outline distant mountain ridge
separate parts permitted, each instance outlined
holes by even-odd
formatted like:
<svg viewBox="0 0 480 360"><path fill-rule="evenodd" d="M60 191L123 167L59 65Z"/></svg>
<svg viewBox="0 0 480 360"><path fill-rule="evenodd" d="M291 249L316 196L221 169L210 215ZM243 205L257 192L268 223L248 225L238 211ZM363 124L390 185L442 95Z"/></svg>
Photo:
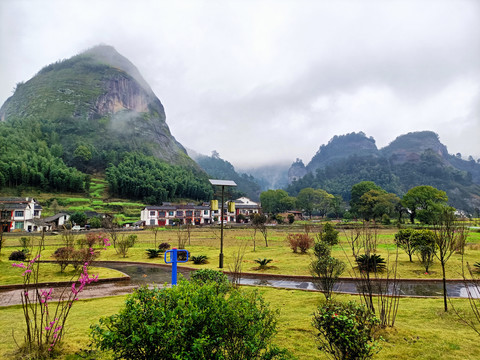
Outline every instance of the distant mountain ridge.
<svg viewBox="0 0 480 360"><path fill-rule="evenodd" d="M322 145L306 166L298 158L289 169L289 186L287 190L294 194L304 187L320 187L330 192L342 195L345 199L349 199L351 186L360 181L373 181L387 190L401 196L412 187L420 185L431 185L447 192L451 204L457 208L469 211L480 208L480 164L472 160L467 161L448 153L446 146L441 143L437 134L431 131L413 132L399 136L387 146L381 149L377 148L373 137L368 137L362 132L343 135L333 137L326 145Z"/></svg>

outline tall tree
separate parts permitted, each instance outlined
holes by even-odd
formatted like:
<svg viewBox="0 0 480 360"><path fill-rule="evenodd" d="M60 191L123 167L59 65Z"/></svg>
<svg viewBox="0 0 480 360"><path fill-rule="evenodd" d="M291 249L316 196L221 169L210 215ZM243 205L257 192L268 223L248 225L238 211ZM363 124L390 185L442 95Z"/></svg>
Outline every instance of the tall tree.
<svg viewBox="0 0 480 360"><path fill-rule="evenodd" d="M403 196L402 201L403 206L409 210L411 223L413 224L416 217L418 216L419 212L423 212L422 219L426 222L431 223L435 221L434 216L442 211L444 205L446 205L448 198L445 192L428 185L420 185L422 186L417 186L411 189Z"/></svg>
<svg viewBox="0 0 480 360"><path fill-rule="evenodd" d="M385 214L390 216L394 213L396 205L401 201L395 194L389 193L383 190L369 190L360 197L358 204L358 211L361 216L367 221L371 219L375 220L381 217Z"/></svg>
<svg viewBox="0 0 480 360"><path fill-rule="evenodd" d="M299 209L301 209L311 217L314 211L318 211L322 216L325 215L330 208L333 200L334 200L334 196L321 189L305 188L298 193L297 199L297 205Z"/></svg>
<svg viewBox="0 0 480 360"><path fill-rule="evenodd" d="M371 190L385 191L381 187L377 185L372 181L362 181L352 186L351 193L350 207L351 207L350 211L355 215L360 215L359 208L361 204L360 198L366 193Z"/></svg>

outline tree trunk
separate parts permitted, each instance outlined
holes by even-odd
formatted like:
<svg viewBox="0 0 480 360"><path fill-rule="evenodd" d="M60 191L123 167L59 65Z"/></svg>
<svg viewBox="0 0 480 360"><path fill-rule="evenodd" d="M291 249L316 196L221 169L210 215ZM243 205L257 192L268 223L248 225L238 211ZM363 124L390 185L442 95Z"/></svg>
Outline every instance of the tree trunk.
<svg viewBox="0 0 480 360"><path fill-rule="evenodd" d="M444 311L446 312L448 311L447 300L447 295L446 282L445 265L442 261L441 263L442 267L443 281L443 286L444 304Z"/></svg>

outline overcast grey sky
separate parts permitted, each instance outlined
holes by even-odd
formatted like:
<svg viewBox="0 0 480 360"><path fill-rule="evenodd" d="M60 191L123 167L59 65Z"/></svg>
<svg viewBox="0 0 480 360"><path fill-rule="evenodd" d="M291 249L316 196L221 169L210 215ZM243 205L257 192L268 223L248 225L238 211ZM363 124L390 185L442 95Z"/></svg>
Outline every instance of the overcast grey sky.
<svg viewBox="0 0 480 360"><path fill-rule="evenodd" d="M173 134L184 146L208 155L214 150L238 168L275 162L292 162L299 156L306 164L320 147L333 136L360 130L376 139L378 147L383 147L400 135L411 131L434 130L451 153L480 157L480 0L419 0L415 1L363 0L304 1L300 0L247 1L71 0L0 0L0 105L10 96L16 83L28 80L45 65L71 56L100 43L111 45L135 64L164 105L168 124Z"/></svg>

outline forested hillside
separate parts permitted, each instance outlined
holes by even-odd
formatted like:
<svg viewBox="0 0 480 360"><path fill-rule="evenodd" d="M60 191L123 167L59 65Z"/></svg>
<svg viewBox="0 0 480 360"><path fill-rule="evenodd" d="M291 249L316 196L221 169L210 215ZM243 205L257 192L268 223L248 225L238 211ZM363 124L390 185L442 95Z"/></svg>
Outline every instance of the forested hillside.
<svg viewBox="0 0 480 360"><path fill-rule="evenodd" d="M237 173L233 165L229 162L220 158L219 153L215 152L210 156L199 155L194 158L198 164L211 178L231 180L236 181L237 187L229 190L232 194L233 197L246 196L253 200L258 200L261 191L260 186L254 177L250 175Z"/></svg>
<svg viewBox="0 0 480 360"><path fill-rule="evenodd" d="M210 199L210 192L207 177L170 133L162 104L139 73L135 66L109 46L98 46L71 58L46 66L27 82L18 84L14 93L0 108L0 144L4 150L0 154L0 186L32 186L47 190L81 192L88 183L89 174L107 172L113 194L151 201L162 201L177 198ZM140 186L141 181L135 168L136 164L140 166L151 183ZM179 184L174 191L169 184L174 180ZM137 163L132 164L132 154L138 154L134 158ZM143 161L148 162L150 168L146 168ZM119 168L127 173L119 175ZM129 184L124 187L118 184Z"/></svg>
<svg viewBox="0 0 480 360"><path fill-rule="evenodd" d="M310 187L323 189L330 193L342 196L346 201L350 200L350 192L353 185L362 181L372 181L387 191L402 196L411 188L421 185L430 185L446 192L448 196L450 205L462 210L471 211L480 207L480 182L475 182L471 172L462 170L469 166L475 175L480 170L480 166L471 161L465 161L449 155L445 146L439 142L438 135L432 132L427 131L418 133L410 133L399 137L388 146L378 151L374 147L374 140L367 137L362 133L334 137L327 145L323 145L306 167L307 173L304 177L294 181L287 187L287 191L294 196L302 189ZM452 166L452 160L463 165L460 169ZM357 154L353 150L356 146L360 147ZM294 166L300 166L298 160ZM314 167L316 171L307 171Z"/></svg>

